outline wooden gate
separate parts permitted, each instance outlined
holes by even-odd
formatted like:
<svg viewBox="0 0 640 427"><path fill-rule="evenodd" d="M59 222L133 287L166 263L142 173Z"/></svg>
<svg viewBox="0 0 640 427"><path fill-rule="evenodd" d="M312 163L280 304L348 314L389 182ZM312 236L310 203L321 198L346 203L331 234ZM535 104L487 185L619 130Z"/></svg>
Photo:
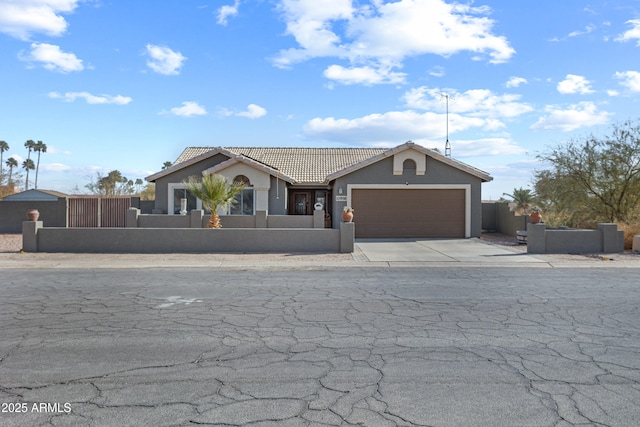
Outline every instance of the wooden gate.
<svg viewBox="0 0 640 427"><path fill-rule="evenodd" d="M131 204L131 197L108 198L83 197L79 198L70 198L68 212L68 227L126 227L126 213Z"/></svg>

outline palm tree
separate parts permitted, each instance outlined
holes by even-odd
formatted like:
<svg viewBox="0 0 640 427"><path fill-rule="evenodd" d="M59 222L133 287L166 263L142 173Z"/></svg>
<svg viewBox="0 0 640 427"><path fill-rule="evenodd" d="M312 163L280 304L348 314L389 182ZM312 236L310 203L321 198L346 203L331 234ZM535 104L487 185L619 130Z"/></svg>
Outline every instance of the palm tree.
<svg viewBox="0 0 640 427"><path fill-rule="evenodd" d="M518 190L514 188L512 194L504 193L502 194L512 198L517 212L524 213L531 207L535 200L535 196L530 189L523 189L521 186Z"/></svg>
<svg viewBox="0 0 640 427"><path fill-rule="evenodd" d="M163 170L168 168L172 166L172 162L168 161L166 161L163 163L162 170Z"/></svg>
<svg viewBox="0 0 640 427"><path fill-rule="evenodd" d="M34 167L31 167L27 168L25 165L30 158L30 154L31 152L34 148L36 144L33 140L27 140L24 145L28 150L28 156L27 161L23 162L23 168L25 168L27 172L26 177L25 191L26 190L28 190L29 182L29 170L35 169L35 166L31 160L31 164Z"/></svg>
<svg viewBox="0 0 640 427"><path fill-rule="evenodd" d="M2 169L4 163L3 160L3 154L4 152L9 150L9 146L7 142L1 139L0 144L0 185L2 185L2 180L4 176Z"/></svg>
<svg viewBox="0 0 640 427"><path fill-rule="evenodd" d="M9 177L7 183L7 185L13 185L12 178L13 167L18 167L19 164L18 164L17 160L12 157L10 157L6 162L7 167L9 167Z"/></svg>
<svg viewBox="0 0 640 427"><path fill-rule="evenodd" d="M28 190L28 184L29 186L28 178L29 170L33 170L35 169L35 165L32 159L27 159L23 162L22 167L26 170L27 174L27 178L25 186L25 191Z"/></svg>
<svg viewBox="0 0 640 427"><path fill-rule="evenodd" d="M34 145L33 150L34 151L38 152L38 156L36 168L35 188L37 189L38 187L38 177L40 158L41 153L46 153L47 148L46 144L41 141L39 141Z"/></svg>
<svg viewBox="0 0 640 427"><path fill-rule="evenodd" d="M207 228L222 228L217 212L219 208L223 208L235 203L234 197L238 194L245 188L245 184L235 182L230 184L224 176L216 174L205 174L201 181L194 177L190 177L183 183L188 191L194 196L200 199L204 208L211 212Z"/></svg>

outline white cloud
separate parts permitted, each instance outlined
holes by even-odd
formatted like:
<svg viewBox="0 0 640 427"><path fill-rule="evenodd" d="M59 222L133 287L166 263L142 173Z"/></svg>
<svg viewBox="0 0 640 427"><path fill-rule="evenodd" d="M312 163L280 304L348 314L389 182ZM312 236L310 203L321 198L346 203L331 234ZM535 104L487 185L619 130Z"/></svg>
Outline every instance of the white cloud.
<svg viewBox="0 0 640 427"><path fill-rule="evenodd" d="M345 68L339 65L331 65L325 70L324 75L328 79L342 83L347 85L352 84L358 84L369 85L385 83L394 84L404 82L406 74L404 73L393 72L388 68L373 68L369 66L359 67Z"/></svg>
<svg viewBox="0 0 640 427"><path fill-rule="evenodd" d="M607 124L612 113L602 111L598 111L597 106L592 102L582 102L576 105L572 105L567 109L563 109L558 106L546 106L547 115L539 119L535 124L530 127L534 130L560 130L566 132L580 128L598 125Z"/></svg>
<svg viewBox="0 0 640 427"><path fill-rule="evenodd" d="M349 61L349 66L333 65L324 72L327 78L337 77L339 82L370 84L390 82L382 76L404 77L399 73L392 73L392 69L401 67L405 58L433 53L445 57L468 50L475 55L487 55L492 63L506 62L515 52L505 37L493 35L492 29L494 22L486 16L491 10L487 7L474 7L457 4L448 4L443 0L404 0L388 3L373 0L370 5L354 8L351 0L330 0L319 2L304 0L281 0L280 6L287 24L287 34L294 36L299 47L281 51L274 59L274 65L284 68L289 67L296 63L319 57L332 57ZM359 73L356 78L345 78L345 70ZM369 72L378 68L384 72Z"/></svg>
<svg viewBox="0 0 640 427"><path fill-rule="evenodd" d="M444 94L449 95L449 112L464 114L476 117L495 118L509 118L518 116L532 111L533 109L529 104L520 102L521 95L513 94L506 94L498 95L487 89L475 89L460 93L451 89L420 87L409 90L404 94L403 99L408 107L426 110L444 111L445 105Z"/></svg>
<svg viewBox="0 0 640 427"><path fill-rule="evenodd" d="M483 139L465 140L456 140L452 142L452 153L456 157L487 156L523 154L527 150L508 138L481 138Z"/></svg>
<svg viewBox="0 0 640 427"><path fill-rule="evenodd" d="M310 138L327 141L337 141L356 145L384 147L393 147L410 140L426 147L444 149L444 143L446 135L446 118L444 114L438 114L430 112L420 113L413 111L395 111L382 114L373 114L354 119L316 118L309 121L304 127L305 134ZM485 138L472 140L452 140L457 157L509 154L520 154L526 151L508 138ZM451 133L472 128L481 128L487 124L486 120L454 114L449 114L449 129Z"/></svg>
<svg viewBox="0 0 640 427"><path fill-rule="evenodd" d="M264 116L268 113L266 109L256 104L249 104L246 111L236 112L225 108L221 108L218 112L219 115L225 117L233 116L240 117L244 117L252 119L256 119Z"/></svg>
<svg viewBox="0 0 640 427"><path fill-rule="evenodd" d="M202 106L197 103L192 101L184 101L181 107L177 107L171 108L169 112L164 111L159 114L171 114L182 117L186 117L206 115L207 113L206 109Z"/></svg>
<svg viewBox="0 0 640 427"><path fill-rule="evenodd" d="M518 87L523 84L527 84L528 82L526 78L513 76L507 81L505 85L507 88L511 88Z"/></svg>
<svg viewBox="0 0 640 427"><path fill-rule="evenodd" d="M430 75L436 77L443 77L446 73L445 68L441 66L435 66L427 73Z"/></svg>
<svg viewBox="0 0 640 427"><path fill-rule="evenodd" d="M627 71L623 72L616 72L615 77L621 81L621 85L626 87L634 92L640 92L640 72L636 71Z"/></svg>
<svg viewBox="0 0 640 427"><path fill-rule="evenodd" d="M147 62L147 66L157 73L168 75L178 75L183 64L187 57L184 56L179 52L174 51L167 47L148 44L146 46L146 53L150 58Z"/></svg>
<svg viewBox="0 0 640 427"><path fill-rule="evenodd" d="M66 13L71 13L77 6L80 0L4 0L0 2L0 31L18 39L24 40L28 40L32 34L41 33L51 36L59 36L65 33L67 26L67 21L60 15Z"/></svg>
<svg viewBox="0 0 640 427"><path fill-rule="evenodd" d="M221 25L226 25L229 17L238 15L239 0L235 0L234 5L225 5L219 8L217 18L217 23Z"/></svg>
<svg viewBox="0 0 640 427"><path fill-rule="evenodd" d="M59 46L45 43L32 43L30 53L25 56L22 52L18 55L20 60L28 62L34 62L41 63L44 68L49 70L63 73L67 73L75 71L82 71L84 68L82 60L77 58L73 53L67 53L62 51Z"/></svg>
<svg viewBox="0 0 640 427"><path fill-rule="evenodd" d="M89 104L105 104L128 105L132 100L133 98L119 95L113 96L104 94L100 95L93 95L88 92L67 92L63 94L56 92L51 92L47 95L53 99L60 99L66 102L73 102L77 99L84 99Z"/></svg>
<svg viewBox="0 0 640 427"><path fill-rule="evenodd" d="M583 35L588 34L594 31L594 30L598 28L594 25L589 25L583 30L577 30L572 32L568 34L568 37L572 38L573 37L577 37Z"/></svg>
<svg viewBox="0 0 640 427"><path fill-rule="evenodd" d="M47 172L53 172L57 173L69 171L75 169L71 166L60 163L44 163L42 164L41 165L41 170Z"/></svg>
<svg viewBox="0 0 640 427"><path fill-rule="evenodd" d="M268 111L264 108L258 105L254 104L249 104L246 111L242 112L236 113L237 116L242 117L246 117L252 119L254 119L262 117L266 115Z"/></svg>
<svg viewBox="0 0 640 427"><path fill-rule="evenodd" d="M558 92L562 94L588 94L594 92L591 88L591 82L583 76L575 75L571 74L567 74L564 80L558 83L557 88Z"/></svg>
<svg viewBox="0 0 640 427"><path fill-rule="evenodd" d="M636 45L640 47L640 19L633 19L635 20L630 20L625 23L632 25L630 26L634 27L627 31L615 39L617 41L624 42L636 39L638 40Z"/></svg>
<svg viewBox="0 0 640 427"><path fill-rule="evenodd" d="M333 141L370 146L394 146L407 140L411 140L428 147L434 145L433 141L438 140L444 141L448 130L450 135L470 129L475 129L492 132L505 127L503 120L533 111L533 107L519 101L521 95L509 94L498 95L488 90L471 90L461 93L451 90L444 90L436 88L420 87L409 90L404 94L403 99L408 109L404 111L393 111L380 114L373 114L351 119L329 117L312 119L305 124L304 131L308 138L326 141ZM464 147L464 155L488 154L497 153L508 154L523 153L523 149L502 136L482 139L482 145L474 145L474 141L469 141L467 145L463 142L457 142L458 147ZM445 100L442 95L446 92L450 97L448 123Z"/></svg>

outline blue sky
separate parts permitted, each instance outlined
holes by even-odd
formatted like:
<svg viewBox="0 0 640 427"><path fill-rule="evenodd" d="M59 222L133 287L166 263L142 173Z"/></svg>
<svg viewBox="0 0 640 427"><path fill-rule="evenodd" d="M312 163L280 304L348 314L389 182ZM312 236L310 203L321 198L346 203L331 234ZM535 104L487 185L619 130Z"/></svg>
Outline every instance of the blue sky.
<svg viewBox="0 0 640 427"><path fill-rule="evenodd" d="M95 174L117 169L130 179L143 178L161 169L164 161L173 161L186 146L394 147L410 140L430 148L444 149L447 128L445 96L450 96L448 128L453 157L492 174L494 181L483 186L483 199L495 199L516 187L530 187L533 170L540 167L534 156L549 146L591 134L606 135L614 124L640 117L640 0L554 1L334 0L0 0L0 138L12 147L3 158L26 159L25 140L41 140L48 146L40 161L39 188L71 192L76 185L82 190Z"/></svg>

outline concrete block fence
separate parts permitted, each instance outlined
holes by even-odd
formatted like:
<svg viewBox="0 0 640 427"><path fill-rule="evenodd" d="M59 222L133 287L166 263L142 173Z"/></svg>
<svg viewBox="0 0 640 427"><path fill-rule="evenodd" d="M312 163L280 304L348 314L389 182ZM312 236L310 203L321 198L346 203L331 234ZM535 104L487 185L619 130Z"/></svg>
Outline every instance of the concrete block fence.
<svg viewBox="0 0 640 427"><path fill-rule="evenodd" d="M323 253L350 253L354 250L355 223L341 223L338 229L317 228L226 228L218 229L196 228L141 228L137 227L117 228L81 228L43 227L43 221L24 221L23 226L23 250L27 252L109 253L290 253L294 252Z"/></svg>
<svg viewBox="0 0 640 427"><path fill-rule="evenodd" d="M534 254L557 253L619 253L624 252L624 232L617 229L617 224L599 223L596 230L572 229L547 229L544 224L533 224L529 223L527 227L527 252Z"/></svg>
<svg viewBox="0 0 640 427"><path fill-rule="evenodd" d="M257 211L255 215L220 215L220 222L224 228L325 228L325 210L313 211L313 215L268 215L266 211ZM127 212L126 227L137 228L206 228L210 216L205 214L203 210L193 210L185 215L147 214L141 214L139 209L130 207Z"/></svg>

